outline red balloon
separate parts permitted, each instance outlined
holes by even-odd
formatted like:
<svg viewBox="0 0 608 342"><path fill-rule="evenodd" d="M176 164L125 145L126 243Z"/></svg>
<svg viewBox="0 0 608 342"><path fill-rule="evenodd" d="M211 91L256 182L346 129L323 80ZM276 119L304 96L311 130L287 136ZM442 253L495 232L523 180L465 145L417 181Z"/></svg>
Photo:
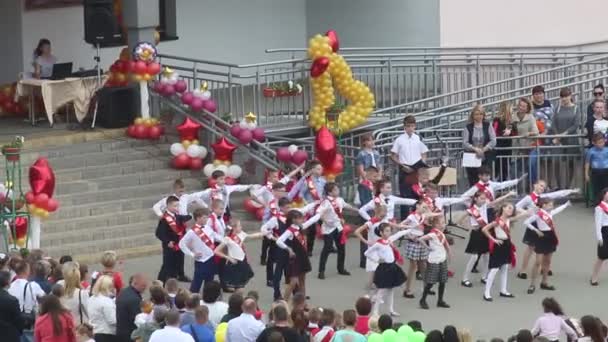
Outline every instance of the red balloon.
<svg viewBox="0 0 608 342"><path fill-rule="evenodd" d="M174 157L173 162L173 166L178 169L187 169L190 167L191 159L185 152Z"/></svg>
<svg viewBox="0 0 608 342"><path fill-rule="evenodd" d="M11 101L6 101L5 104L4 108L6 112L11 113L15 113L15 103Z"/></svg>
<svg viewBox="0 0 608 342"><path fill-rule="evenodd" d="M19 216L20 217L16 217L14 222L15 224L15 235L17 239L19 239L25 237L27 233L28 224L28 220L27 217Z"/></svg>
<svg viewBox="0 0 608 342"><path fill-rule="evenodd" d="M126 134L130 137L135 137L135 130L136 126L134 125L129 125L129 126L126 131Z"/></svg>
<svg viewBox="0 0 608 342"><path fill-rule="evenodd" d="M22 116L26 115L27 114L27 110L21 104L17 103L16 102L14 110L15 114Z"/></svg>
<svg viewBox="0 0 608 342"><path fill-rule="evenodd" d="M134 132L133 130L134 136L135 138L140 139L144 139L148 137L148 131L146 126L142 124L138 124L140 125L135 125Z"/></svg>
<svg viewBox="0 0 608 342"><path fill-rule="evenodd" d="M291 159L291 155L288 148L286 147L282 147L277 150L276 155L277 160L281 162L289 162Z"/></svg>
<svg viewBox="0 0 608 342"><path fill-rule="evenodd" d="M155 140L160 138L162 134L160 126L155 125L148 128L147 135L149 138Z"/></svg>
<svg viewBox="0 0 608 342"><path fill-rule="evenodd" d="M337 142L335 136L324 125L317 133L315 141L315 148L316 158L319 159L324 166L332 164L332 163L336 157L337 149Z"/></svg>
<svg viewBox="0 0 608 342"><path fill-rule="evenodd" d="M119 70L118 61L117 61L115 62L110 66L109 70L113 73L121 72Z"/></svg>
<svg viewBox="0 0 608 342"><path fill-rule="evenodd" d="M315 78L323 74L327 69L329 65L330 61L328 57L318 57L312 63L310 71L311 77Z"/></svg>
<svg viewBox="0 0 608 342"><path fill-rule="evenodd" d="M264 208L260 208L255 211L255 215L256 219L261 221L263 218L265 210Z"/></svg>
<svg viewBox="0 0 608 342"><path fill-rule="evenodd" d="M204 106L204 101L201 99L197 97L194 97L190 105L191 109L196 112L198 112L202 110Z"/></svg>
<svg viewBox="0 0 608 342"><path fill-rule="evenodd" d="M299 165L303 164L307 159L308 161L308 154L306 151L302 150L298 150L291 156L291 160L292 160L294 164Z"/></svg>
<svg viewBox="0 0 608 342"><path fill-rule="evenodd" d="M190 92L184 92L181 97L182 103L186 105L191 105L192 102L194 98L193 94Z"/></svg>
<svg viewBox="0 0 608 342"><path fill-rule="evenodd" d="M147 65L146 72L151 75L155 75L159 73L161 69L161 65L159 63L155 62L152 62Z"/></svg>
<svg viewBox="0 0 608 342"><path fill-rule="evenodd" d="M335 158L332 163L328 164L329 165L324 166L324 174L332 174L337 175L342 173L344 169L344 159L342 155L340 154L336 154Z"/></svg>
<svg viewBox="0 0 608 342"><path fill-rule="evenodd" d="M126 72L133 72L135 71L135 67L136 63L134 60L128 60L130 61L126 62Z"/></svg>
<svg viewBox="0 0 608 342"><path fill-rule="evenodd" d="M263 128L259 127L253 129L252 132L253 139L259 142L263 142L265 139L265 132Z"/></svg>
<svg viewBox="0 0 608 342"><path fill-rule="evenodd" d="M229 185L233 185L237 184L237 180L231 177L225 177L225 184Z"/></svg>
<svg viewBox="0 0 608 342"><path fill-rule="evenodd" d="M183 80L179 80L175 83L174 88L177 92L182 93L187 90L187 83Z"/></svg>
<svg viewBox="0 0 608 342"><path fill-rule="evenodd" d="M202 169L203 165L203 162L201 158L191 158L190 161L190 168L193 170L198 170Z"/></svg>
<svg viewBox="0 0 608 342"><path fill-rule="evenodd" d="M211 113L214 113L217 109L217 105L214 100L209 99L203 101L203 109Z"/></svg>
<svg viewBox="0 0 608 342"><path fill-rule="evenodd" d="M218 139L216 143L212 144L211 147L214 151L214 159L225 161L232 161L233 154L237 147L237 146L231 143L223 136Z"/></svg>
<svg viewBox="0 0 608 342"><path fill-rule="evenodd" d="M176 91L173 85L169 84L165 84L163 88L162 95L163 95L168 97L174 95Z"/></svg>
<svg viewBox="0 0 608 342"><path fill-rule="evenodd" d="M338 52L339 48L339 41L338 36L335 30L330 30L326 32L326 35L329 39L329 43L332 48L333 53L334 52Z"/></svg>
<svg viewBox="0 0 608 342"><path fill-rule="evenodd" d="M201 124L192 120L188 117L176 128L180 137L180 141L189 140L198 140L199 130L202 126Z"/></svg>
<svg viewBox="0 0 608 342"><path fill-rule="evenodd" d="M236 138L239 136L242 129L238 123L234 124L230 127L230 131L229 129L231 135Z"/></svg>
<svg viewBox="0 0 608 342"><path fill-rule="evenodd" d="M35 196L34 203L35 206L39 208L44 208L42 209L48 210L47 208L48 206L49 196L45 193L39 193L39 194Z"/></svg>
<svg viewBox="0 0 608 342"><path fill-rule="evenodd" d="M48 199L53 196L55 184L55 176L52 168L45 157L39 157L29 169L29 181L31 190L35 196L41 193L46 194Z"/></svg>
<svg viewBox="0 0 608 342"><path fill-rule="evenodd" d="M136 62L133 68L133 72L136 74L142 75L146 73L147 71L147 66L145 62L140 60Z"/></svg>
<svg viewBox="0 0 608 342"><path fill-rule="evenodd" d="M59 204L57 200L53 198L50 198L48 201L47 205L47 209L49 212L53 212L57 210L59 206Z"/></svg>
<svg viewBox="0 0 608 342"><path fill-rule="evenodd" d="M253 136L251 131L247 129L242 129L239 133L238 140L243 144L248 144L253 140Z"/></svg>
<svg viewBox="0 0 608 342"><path fill-rule="evenodd" d="M127 69L129 64L121 60L117 60L114 64L116 67L117 71L121 73L125 73L129 71Z"/></svg>

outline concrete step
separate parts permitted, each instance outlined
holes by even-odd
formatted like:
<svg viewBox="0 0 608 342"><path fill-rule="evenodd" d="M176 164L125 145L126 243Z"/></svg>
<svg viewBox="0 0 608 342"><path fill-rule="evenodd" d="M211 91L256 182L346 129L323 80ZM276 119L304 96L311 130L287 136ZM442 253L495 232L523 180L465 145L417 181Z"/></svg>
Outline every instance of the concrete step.
<svg viewBox="0 0 608 342"><path fill-rule="evenodd" d="M127 237L122 237L110 238L101 240L83 239L80 241L68 244L64 244L55 246L51 246L45 249L50 256L55 257L59 257L66 254L73 255L83 255L102 252L108 250L114 250L121 254L120 250L131 248L145 246L157 246L157 250L160 251L160 243L155 236L153 232L148 232L141 234L134 234Z"/></svg>
<svg viewBox="0 0 608 342"><path fill-rule="evenodd" d="M89 229L76 231L47 233L46 231L42 233L41 240L42 248L46 248L56 246L63 246L84 241L101 241L118 238L130 239L134 235L140 235L147 234L154 235L157 220L148 220L135 224L116 225L105 227L88 227Z"/></svg>
<svg viewBox="0 0 608 342"><path fill-rule="evenodd" d="M122 162L119 164L104 165L93 168L84 167L72 169L56 170L55 174L57 182L66 182L82 180L91 180L99 178L109 177L119 175L124 175L142 172L142 170L150 170L167 168L169 164L169 159L165 160L161 159L145 159L141 160L137 160Z"/></svg>
<svg viewBox="0 0 608 342"><path fill-rule="evenodd" d="M138 209L121 211L120 214L110 213L99 215L59 219L45 221L44 226L44 231L51 233L58 233L78 231L82 231L93 228L100 228L130 224L137 224L146 221L156 221L157 218L150 208L142 208Z"/></svg>
<svg viewBox="0 0 608 342"><path fill-rule="evenodd" d="M159 193L150 196L138 198L128 198L126 199L95 202L86 204L76 205L68 205L60 204L61 206L59 210L51 215L49 220L44 222L52 222L55 220L60 220L80 218L84 217L111 214L119 216L121 212L140 209L149 209L161 198L163 193Z"/></svg>

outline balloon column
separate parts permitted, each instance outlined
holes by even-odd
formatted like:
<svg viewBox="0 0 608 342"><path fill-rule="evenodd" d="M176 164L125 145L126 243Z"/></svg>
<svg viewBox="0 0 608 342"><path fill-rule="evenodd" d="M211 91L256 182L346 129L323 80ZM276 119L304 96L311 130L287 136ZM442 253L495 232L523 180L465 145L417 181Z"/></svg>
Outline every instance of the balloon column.
<svg viewBox="0 0 608 342"><path fill-rule="evenodd" d="M172 144L170 147L170 152L174 157L172 161L173 168L182 169L200 170L203 165L203 159L207 156L208 152L206 148L199 145L198 136L198 132L202 125L193 121L188 116L177 128L181 142Z"/></svg>
<svg viewBox="0 0 608 342"><path fill-rule="evenodd" d="M161 65L156 62L157 52L156 48L151 43L145 42L140 42L133 48L133 56L134 62L131 63L132 80L139 82L140 93L141 117L144 119L150 119L149 102L149 96L147 82L151 80L157 74L161 71Z"/></svg>
<svg viewBox="0 0 608 342"><path fill-rule="evenodd" d="M203 82L199 89L195 89L193 92L188 91L184 91L181 97L181 100L184 105L190 107L193 111L198 112L202 110L205 110L211 113L215 113L217 109L217 105L215 101L211 98L211 93L208 89L208 85L207 82Z"/></svg>
<svg viewBox="0 0 608 342"><path fill-rule="evenodd" d="M279 162L289 163L293 163L297 165L301 165L308 160L308 153L303 150L299 150L296 145L291 145L288 147L282 147L276 150L276 157Z"/></svg>
<svg viewBox="0 0 608 342"><path fill-rule="evenodd" d="M214 156L213 163L207 165L203 168L203 172L209 180L209 186L214 186L213 181L211 178L212 173L218 170L223 171L226 176L226 184L236 184L238 179L242 173L242 169L239 165L232 164L233 154L237 147L237 146L229 142L226 138L222 136L214 144L210 145L214 152Z"/></svg>
<svg viewBox="0 0 608 342"><path fill-rule="evenodd" d="M230 131L231 135L238 139L242 144L248 144L252 141L255 140L262 143L265 139L265 132L263 128L257 126L256 119L256 115L250 111L245 117L245 121L236 123L231 126Z"/></svg>
<svg viewBox="0 0 608 342"><path fill-rule="evenodd" d="M29 181L31 190L25 194L25 199L28 204L29 213L33 216L30 227L32 230L31 235L32 244L35 248L39 248L41 219L46 219L51 212L55 212L59 207L59 202L53 196L55 185L55 176L52 168L45 157L39 157L29 169ZM24 244L26 242L17 238L17 245L21 247L20 243Z"/></svg>
<svg viewBox="0 0 608 342"><path fill-rule="evenodd" d="M316 157L320 162L323 167L324 175L328 180L333 181L337 176L343 172L344 168L344 160L343 156L337 152L337 142L335 137L327 127L322 127L317 133L315 141L315 151Z"/></svg>
<svg viewBox="0 0 608 342"><path fill-rule="evenodd" d="M164 127L161 125L159 120L155 118L151 118L145 119L141 118L137 118L132 125L128 127L126 132L128 136L137 139L145 139L156 140L160 138L164 133Z"/></svg>
<svg viewBox="0 0 608 342"><path fill-rule="evenodd" d="M338 134L346 132L364 123L375 106L374 96L368 87L362 82L353 78L352 71L343 57L337 53L339 48L339 41L335 31L329 30L324 37L319 34L309 40L308 55L313 61L310 71L313 96L313 104L309 114L309 123L311 127L318 131L325 125ZM335 104L334 84L339 94L351 102L339 115L337 120L326 120L327 109Z"/></svg>

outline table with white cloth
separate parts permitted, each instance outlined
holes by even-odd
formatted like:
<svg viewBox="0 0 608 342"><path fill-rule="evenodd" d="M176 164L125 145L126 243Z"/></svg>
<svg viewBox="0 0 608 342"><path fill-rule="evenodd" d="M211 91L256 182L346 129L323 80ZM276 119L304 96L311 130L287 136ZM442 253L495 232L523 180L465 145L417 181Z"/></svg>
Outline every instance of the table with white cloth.
<svg viewBox="0 0 608 342"><path fill-rule="evenodd" d="M60 80L27 79L23 79L18 82L16 92L16 97L26 96L30 95L29 104L29 109L31 122L35 125L34 91L39 88L42 96L45 111L50 125L53 126L53 115L59 108L68 103L72 102L76 118L80 123L87 114L89 105L99 86L103 86L106 80L107 76L103 76L99 84L96 76L80 78L71 77Z"/></svg>

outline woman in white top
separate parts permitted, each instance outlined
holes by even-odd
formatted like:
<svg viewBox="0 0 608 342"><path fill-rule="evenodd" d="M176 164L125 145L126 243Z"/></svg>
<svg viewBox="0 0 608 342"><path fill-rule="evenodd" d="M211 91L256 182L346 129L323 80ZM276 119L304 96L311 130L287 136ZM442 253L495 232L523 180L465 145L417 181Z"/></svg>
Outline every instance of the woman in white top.
<svg viewBox="0 0 608 342"><path fill-rule="evenodd" d="M369 247L365 254L367 258L379 264L374 273L373 282L378 289L378 291L373 311L375 316L379 314L380 306L386 298L388 302L389 312L391 316L400 316L394 309L394 289L402 285L406 279L405 273L397 263L402 263L403 261L397 249L393 244L397 240L411 231L409 230L403 230L391 235L391 226L387 223L381 223L375 230L375 234L381 237L373 244Z"/></svg>
<svg viewBox="0 0 608 342"><path fill-rule="evenodd" d="M62 267L62 271L64 283L64 294L60 299L63 306L71 312L74 322L76 326L89 322L88 311L88 306L89 294L81 288L81 276L79 263L70 261L72 262L66 262Z"/></svg>
<svg viewBox="0 0 608 342"><path fill-rule="evenodd" d="M88 302L89 322L93 327L96 342L110 342L116 340L116 306L113 298L115 289L112 278L108 276L104 275L97 279L93 288L92 295Z"/></svg>
<svg viewBox="0 0 608 342"><path fill-rule="evenodd" d="M553 298L545 298L542 303L544 314L537 319L531 331L534 337L542 337L546 338L550 341L558 341L562 332L569 336L568 341L576 340L578 336L575 330L567 324L563 317L564 315L562 308Z"/></svg>
<svg viewBox="0 0 608 342"><path fill-rule="evenodd" d="M39 40L38 44L33 54L33 63L34 71L33 76L36 78L47 78L52 76L53 68L57 61L56 57L52 55L51 50L51 42L47 39L44 38Z"/></svg>
<svg viewBox="0 0 608 342"><path fill-rule="evenodd" d="M554 204L553 199L539 199L539 208L536 213L524 221L524 225L529 229L535 232L538 236L535 243L534 250L536 254L536 261L531 276L531 282L527 292L529 294L534 293L536 288L536 281L539 271L542 275L542 279L540 285L541 289L546 290L555 290L554 286L548 285L548 272L551 266L552 255L556 250L558 243L558 239L553 219L553 216L564 210L572 204L569 201L559 207L554 209Z"/></svg>
<svg viewBox="0 0 608 342"><path fill-rule="evenodd" d="M214 254L227 260L225 267L223 276L226 287L230 290L238 290L244 288L248 282L254 275L252 269L247 260L244 245L245 239L259 239L263 237L262 232L258 233L250 234L243 232L240 220L232 219L231 224L232 230L215 249Z"/></svg>

